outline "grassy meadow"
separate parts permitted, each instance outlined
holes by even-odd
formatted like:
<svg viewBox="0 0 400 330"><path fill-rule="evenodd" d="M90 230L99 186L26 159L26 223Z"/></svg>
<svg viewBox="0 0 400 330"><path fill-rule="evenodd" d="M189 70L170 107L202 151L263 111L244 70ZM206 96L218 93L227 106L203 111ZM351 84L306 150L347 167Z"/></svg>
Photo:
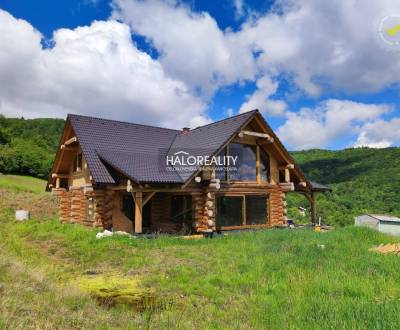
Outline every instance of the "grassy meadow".
<svg viewBox="0 0 400 330"><path fill-rule="evenodd" d="M135 239L124 236L115 236L99 240L95 238L96 230L76 225L62 225L56 220L54 204L50 196L42 192L36 179L0 176L0 190L3 196L10 194L18 200L1 198L0 204L0 329L136 329L140 328L153 329L175 328L182 329L399 329L400 322L400 256L374 254L367 249L382 243L395 242L395 239L367 229L346 227L323 233L316 233L305 229L291 230L277 229L233 234L213 239L185 240L179 237L160 237L156 239ZM141 304L113 304L100 301L93 291L85 290L85 284L96 279L109 290L119 278L121 283L132 283L135 290L147 297ZM32 220L25 222L14 222L14 208L29 208L46 200L48 205L46 214L37 210Z"/></svg>

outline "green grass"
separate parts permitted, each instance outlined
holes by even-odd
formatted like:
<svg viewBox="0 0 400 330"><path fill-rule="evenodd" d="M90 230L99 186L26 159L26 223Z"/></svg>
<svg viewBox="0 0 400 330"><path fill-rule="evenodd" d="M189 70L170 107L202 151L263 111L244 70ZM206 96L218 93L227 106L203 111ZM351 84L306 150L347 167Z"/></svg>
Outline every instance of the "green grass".
<svg viewBox="0 0 400 330"><path fill-rule="evenodd" d="M38 193L45 193L46 181L36 178L27 176L11 175L0 175L0 188L4 188L9 189L16 191L20 191Z"/></svg>
<svg viewBox="0 0 400 330"><path fill-rule="evenodd" d="M213 239L187 240L176 237L161 237L157 239L133 239L126 237L114 237L97 240L95 236L96 230L76 225L62 225L56 220L34 220L22 223L13 222L10 211L1 210L0 238L0 327L15 328L115 328L134 329L138 328L225 329L399 329L400 323L400 257L369 252L369 247L397 240L367 229L347 227L324 233L317 233L307 230L268 230L235 234ZM155 306L138 310L131 306L121 305L106 308L79 289L80 278L86 278L88 273L104 281L121 276L126 281L140 281L141 285L155 294L159 303Z"/></svg>

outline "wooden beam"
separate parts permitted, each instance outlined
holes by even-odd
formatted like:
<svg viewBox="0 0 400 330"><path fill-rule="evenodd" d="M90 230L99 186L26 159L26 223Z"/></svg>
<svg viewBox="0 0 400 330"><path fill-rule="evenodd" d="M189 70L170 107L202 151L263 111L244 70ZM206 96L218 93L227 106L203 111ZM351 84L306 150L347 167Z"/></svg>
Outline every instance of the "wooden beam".
<svg viewBox="0 0 400 330"><path fill-rule="evenodd" d="M56 187L57 189L60 188L60 179L58 176L56 179Z"/></svg>
<svg viewBox="0 0 400 330"><path fill-rule="evenodd" d="M288 165L279 166L279 170L289 169L294 170L295 167L294 164L286 164Z"/></svg>
<svg viewBox="0 0 400 330"><path fill-rule="evenodd" d="M143 198L142 193L143 192L139 191L134 194L135 196L134 200L135 208L135 233L140 234L138 233L142 233L142 206Z"/></svg>
<svg viewBox="0 0 400 330"><path fill-rule="evenodd" d="M260 151L260 146L257 145L256 150L256 173L257 183L261 183L261 168Z"/></svg>
<svg viewBox="0 0 400 330"><path fill-rule="evenodd" d="M65 141L63 145L66 146L67 146L73 143L77 142L77 137L75 136L71 138L66 141Z"/></svg>
<svg viewBox="0 0 400 330"><path fill-rule="evenodd" d="M290 172L289 168L285 168L285 183L289 183L290 181Z"/></svg>
<svg viewBox="0 0 400 330"><path fill-rule="evenodd" d="M156 193L154 190L153 192L151 192L147 193L143 200L142 205L143 208L147 203Z"/></svg>
<svg viewBox="0 0 400 330"><path fill-rule="evenodd" d="M288 192L293 191L295 190L294 183L292 182L289 182L285 183L280 183L279 185L282 189L284 192Z"/></svg>
<svg viewBox="0 0 400 330"><path fill-rule="evenodd" d="M247 135L256 137L260 138L265 139L270 143L272 143L274 142L274 138L269 135L270 134L257 132L243 130L237 135L241 138L245 136L243 135Z"/></svg>
<svg viewBox="0 0 400 330"><path fill-rule="evenodd" d="M60 149L64 150L65 151L78 151L78 147L76 146L67 146L64 144L63 143L60 147Z"/></svg>
<svg viewBox="0 0 400 330"><path fill-rule="evenodd" d="M60 148L61 150L57 160L57 157L53 169L54 172L57 173L60 167L62 160L64 152L60 145ZM70 134L72 129L71 125L67 120L67 124L62 135L61 141L60 142ZM57 153L58 155L58 152Z"/></svg>
<svg viewBox="0 0 400 330"><path fill-rule="evenodd" d="M52 178L67 178L69 177L68 174L62 174L56 173L52 173Z"/></svg>
<svg viewBox="0 0 400 330"><path fill-rule="evenodd" d="M311 207L311 220L313 224L316 224L317 222L317 217L316 200L315 195L312 191L311 193L311 197L310 201Z"/></svg>

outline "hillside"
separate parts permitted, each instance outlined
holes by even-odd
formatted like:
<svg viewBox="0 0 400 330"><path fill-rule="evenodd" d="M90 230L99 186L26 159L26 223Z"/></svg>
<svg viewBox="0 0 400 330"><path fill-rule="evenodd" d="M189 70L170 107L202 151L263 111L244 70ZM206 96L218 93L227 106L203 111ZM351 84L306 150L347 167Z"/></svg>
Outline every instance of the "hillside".
<svg viewBox="0 0 400 330"><path fill-rule="evenodd" d="M388 213L400 216L400 196L397 192L397 187L400 187L400 148L375 149L359 148L339 151L313 150L296 152L291 153L304 171L308 178L328 185L334 189L332 194L318 196L318 210L324 222L337 225L343 225L353 223L353 216L362 213ZM64 124L62 119L36 119L32 120L4 118L0 114L0 172L29 175L41 178L47 178ZM297 210L298 206L308 207L308 203L305 198L297 194L290 194L289 201L289 216L297 221L306 221L310 218L302 218Z"/></svg>
<svg viewBox="0 0 400 330"><path fill-rule="evenodd" d="M375 149L363 148L340 150L339 151L311 150L292 153L294 157L309 179L329 185L334 191L325 195L320 194L318 198L318 210L325 223L340 225L350 224L354 222L353 217L358 214L369 213L384 213L396 215L400 215L400 196L397 190L400 185L400 148ZM291 194L289 200L289 215L293 218L300 220L299 213L295 208L300 205L308 206L305 198L295 194Z"/></svg>
<svg viewBox="0 0 400 330"><path fill-rule="evenodd" d="M9 198L0 198L0 329L271 329L397 329L400 322L399 256L383 255L369 251L371 247L397 240L370 229L350 226L320 233L305 229L291 230L276 229L232 234L211 239L188 240L178 237L161 236L156 239L143 239L117 235L99 240L95 237L97 229L77 225L63 225L52 215L42 215L39 209L33 212L33 219L25 222L14 221L13 209L48 202L42 209L48 210L51 195L43 192L45 181L27 177L2 175L0 179L0 193Z"/></svg>
<svg viewBox="0 0 400 330"><path fill-rule="evenodd" d="M8 173L29 175L41 178L47 178L62 131L64 124L64 120L60 119L34 119L12 118L6 118L0 114L0 172L4 173Z"/></svg>

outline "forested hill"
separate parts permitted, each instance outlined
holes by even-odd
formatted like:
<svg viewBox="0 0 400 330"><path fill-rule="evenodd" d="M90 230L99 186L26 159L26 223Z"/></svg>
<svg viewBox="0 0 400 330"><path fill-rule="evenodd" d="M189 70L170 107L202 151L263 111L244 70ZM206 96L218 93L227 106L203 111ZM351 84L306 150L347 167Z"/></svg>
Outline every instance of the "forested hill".
<svg viewBox="0 0 400 330"><path fill-rule="evenodd" d="M390 213L400 216L400 195L398 191L400 187L400 148L375 149L359 148L339 151L313 150L296 152L292 153L294 157L309 179L326 184L333 188L333 192L325 196L321 194L318 199L318 210L324 221L333 224L352 224L354 215L365 213ZM64 124L64 120L58 119L35 119L31 120L6 118L0 115L0 172L30 175L42 178L47 178ZM301 205L308 207L307 201L298 194L291 194L289 201L289 216L297 220L301 219L297 207Z"/></svg>
<svg viewBox="0 0 400 330"><path fill-rule="evenodd" d="M314 150L294 152L292 154L309 179L329 185L334 192L318 196L318 210L324 221L333 224L351 224L355 215L366 213L385 213L400 216L400 148L373 149L367 148L357 148L338 151ZM299 213L295 210L295 206L308 204L297 196L290 198L291 206L289 216L299 218Z"/></svg>
<svg viewBox="0 0 400 330"><path fill-rule="evenodd" d="M24 174L46 179L50 170L54 155L57 148L64 124L64 120L60 119L28 119L6 118L0 114L0 172L5 173Z"/></svg>

